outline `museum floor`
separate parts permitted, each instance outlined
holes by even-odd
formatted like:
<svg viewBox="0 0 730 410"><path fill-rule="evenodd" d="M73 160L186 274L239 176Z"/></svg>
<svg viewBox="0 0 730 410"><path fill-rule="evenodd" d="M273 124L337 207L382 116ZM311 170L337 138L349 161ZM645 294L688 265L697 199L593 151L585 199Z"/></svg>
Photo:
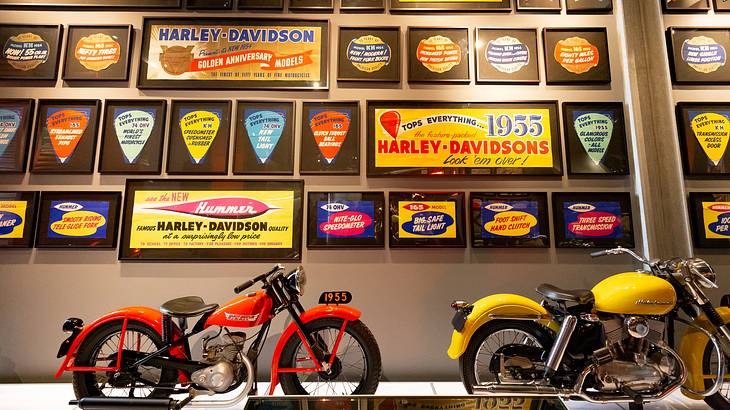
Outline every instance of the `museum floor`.
<svg viewBox="0 0 730 410"><path fill-rule="evenodd" d="M62 383L54 384L0 384L0 410L74 410L65 404L73 397L72 387L68 384ZM377 395L393 396L398 395L423 396L445 395L449 396L463 395L464 391L460 383L440 382L433 383L423 382L381 382ZM688 401L681 394L676 393L663 401L645 406L647 410L709 409L703 402ZM612 404L600 406L581 403L567 402L567 406L572 410L597 409L601 408L612 410L627 409L629 406ZM267 383L259 383L259 389L265 390ZM240 409L244 407L243 403L229 409ZM280 389L277 394L282 395Z"/></svg>

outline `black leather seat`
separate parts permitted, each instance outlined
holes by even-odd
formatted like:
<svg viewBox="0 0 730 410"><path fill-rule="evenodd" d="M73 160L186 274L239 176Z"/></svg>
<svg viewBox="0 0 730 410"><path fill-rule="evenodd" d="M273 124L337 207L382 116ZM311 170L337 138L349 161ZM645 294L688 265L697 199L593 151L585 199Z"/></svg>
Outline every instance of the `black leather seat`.
<svg viewBox="0 0 730 410"><path fill-rule="evenodd" d="M219 304L205 304L202 298L195 296L188 296L171 300L165 303L160 307L160 311L165 314L175 317L182 317L182 318L198 316L205 313L212 311L218 308Z"/></svg>
<svg viewBox="0 0 730 410"><path fill-rule="evenodd" d="M574 302L580 304L590 304L595 300L592 291L584 289L568 290L562 289L549 284L542 284L536 288L537 292L547 298L555 301L568 302Z"/></svg>

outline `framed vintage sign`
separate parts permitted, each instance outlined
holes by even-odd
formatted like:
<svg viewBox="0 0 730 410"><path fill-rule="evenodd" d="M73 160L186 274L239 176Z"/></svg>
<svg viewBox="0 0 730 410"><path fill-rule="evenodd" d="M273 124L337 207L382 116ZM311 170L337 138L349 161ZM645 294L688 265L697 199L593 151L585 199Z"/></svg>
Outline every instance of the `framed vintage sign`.
<svg viewBox="0 0 730 410"><path fill-rule="evenodd" d="M675 84L730 84L730 67L727 63L728 51L730 47L730 28L687 28L669 27L667 31L668 51L672 77Z"/></svg>
<svg viewBox="0 0 730 410"><path fill-rule="evenodd" d="M302 108L300 174L325 174L360 175L360 140L359 103L355 101L338 102L333 100L325 102L304 102Z"/></svg>
<svg viewBox="0 0 730 410"><path fill-rule="evenodd" d="M662 4L663 11L666 13L675 13L698 12L705 12L710 10L710 0L661 0Z"/></svg>
<svg viewBox="0 0 730 410"><path fill-rule="evenodd" d="M385 7L385 0L341 0L340 6L340 10L345 12L350 11L358 12L363 11L375 11L380 12L384 11Z"/></svg>
<svg viewBox="0 0 730 410"><path fill-rule="evenodd" d="M474 192L470 194L471 242L473 248L550 248L550 242L547 193L488 193Z"/></svg>
<svg viewBox="0 0 730 410"><path fill-rule="evenodd" d="M544 28L543 33L546 77L547 85L562 84L606 84L611 82L611 75L609 53L606 28Z"/></svg>
<svg viewBox="0 0 730 410"><path fill-rule="evenodd" d="M516 0L516 10L519 12L542 12L559 13L562 11L561 0Z"/></svg>
<svg viewBox="0 0 730 410"><path fill-rule="evenodd" d="M195 10L231 10L233 6L234 0L186 0L185 5L186 9Z"/></svg>
<svg viewBox="0 0 730 410"><path fill-rule="evenodd" d="M538 61L537 29L508 29L476 28L476 67L478 83L510 83L539 84L540 80Z"/></svg>
<svg viewBox="0 0 730 410"><path fill-rule="evenodd" d="M284 6L284 0L238 0L238 8L244 10L256 10L279 11L283 10Z"/></svg>
<svg viewBox="0 0 730 410"><path fill-rule="evenodd" d="M565 6L568 14L591 13L611 13L613 10L613 4L612 0L565 0Z"/></svg>
<svg viewBox="0 0 730 410"><path fill-rule="evenodd" d="M21 0L0 0L0 8L18 7L23 8L63 9L70 8L83 8L102 9L106 8L125 9L146 8L144 9L167 8L179 8L181 4L181 0L65 0Z"/></svg>
<svg viewBox="0 0 730 410"><path fill-rule="evenodd" d="M338 81L368 81L399 82L401 77L400 50L400 27L340 27L338 39L339 48L338 57Z"/></svg>
<svg viewBox="0 0 730 410"><path fill-rule="evenodd" d="M725 12L730 11L730 0L713 0L713 4L715 12Z"/></svg>
<svg viewBox="0 0 730 410"><path fill-rule="evenodd" d="M191 100L173 100L171 106L168 148L167 169L168 174L188 175L205 174L228 174L228 166L230 127L231 101Z"/></svg>
<svg viewBox="0 0 730 410"><path fill-rule="evenodd" d="M730 139L730 103L702 102L695 103L681 102L676 105L677 124L685 175L692 176L703 176L726 177L730 176L730 154L728 150L728 143Z"/></svg>
<svg viewBox="0 0 730 410"><path fill-rule="evenodd" d="M57 79L61 43L62 25L22 25L0 24L0 46L2 46L2 54L0 58L0 80L47 80L52 81Z"/></svg>
<svg viewBox="0 0 730 410"><path fill-rule="evenodd" d="M328 22L324 20L295 20L246 18L232 19L198 17L193 19L187 18L148 18L144 20L142 54L138 84L138 88L189 88L222 89L227 88L250 89L328 89Z"/></svg>
<svg viewBox="0 0 730 410"><path fill-rule="evenodd" d="M29 99L2 99L0 102L0 174L5 173L24 173L26 169L31 130L34 114L35 100Z"/></svg>
<svg viewBox="0 0 730 410"><path fill-rule="evenodd" d="M163 139L165 132L167 108L167 100L107 100L105 107L104 124L102 130L101 146L99 166L99 173L106 174L160 174L162 166Z"/></svg>
<svg viewBox="0 0 730 410"><path fill-rule="evenodd" d="M36 122L31 169L31 173L54 173L87 174L93 173L95 160L99 118L101 104L100 100L40 100Z"/></svg>
<svg viewBox="0 0 730 410"><path fill-rule="evenodd" d="M324 248L352 248L356 247L377 248L384 248L385 216L385 200L383 192L308 192L307 247L311 249Z"/></svg>
<svg viewBox="0 0 730 410"><path fill-rule="evenodd" d="M552 194L553 204L553 213L554 235L557 248L609 248L620 246L631 248L635 247L631 201L630 194L621 192L586 192L576 193L556 192Z"/></svg>
<svg viewBox="0 0 730 410"><path fill-rule="evenodd" d="M117 192L43 192L41 196L38 229L36 239L36 248L116 248L121 197L121 193Z"/></svg>
<svg viewBox="0 0 730 410"><path fill-rule="evenodd" d="M390 248L425 247L451 247L462 248L466 247L466 241L464 208L465 194L461 192L446 193L416 192L389 192L389 244Z"/></svg>
<svg viewBox="0 0 730 410"><path fill-rule="evenodd" d="M568 171L570 175L629 175L629 168L623 102L565 102L562 107L567 157Z"/></svg>
<svg viewBox="0 0 730 410"><path fill-rule="evenodd" d="M407 36L408 40L408 81L413 82L455 82L466 83L470 82L470 69L469 58L470 48L468 28L442 28L420 27L409 27Z"/></svg>
<svg viewBox="0 0 730 410"><path fill-rule="evenodd" d="M331 12L334 8L334 0L289 0L289 9L293 11L306 11L327 12Z"/></svg>
<svg viewBox="0 0 730 410"><path fill-rule="evenodd" d="M36 229L35 225L36 221L37 204L39 192L0 192L0 248L32 248Z"/></svg>
<svg viewBox="0 0 730 410"><path fill-rule="evenodd" d="M693 192L689 194L689 210L692 229L693 243L696 248L730 248L730 193Z"/></svg>
<svg viewBox="0 0 730 410"><path fill-rule="evenodd" d="M557 102L528 102L476 103L404 101L369 101L367 109L367 176L522 175L562 175L561 145Z"/></svg>
<svg viewBox="0 0 730 410"><path fill-rule="evenodd" d="M122 26L68 26L67 44L63 74L63 80L110 80L127 81L129 77L129 68L132 45L132 37L133 29L131 25Z"/></svg>
<svg viewBox="0 0 730 410"><path fill-rule="evenodd" d="M121 244L119 258L123 260L258 260L295 261L301 259L302 207L303 182L294 180L283 181L269 180L213 180L191 179L181 180L168 179L164 180L127 180Z"/></svg>
<svg viewBox="0 0 730 410"><path fill-rule="evenodd" d="M234 152L233 173L239 175L253 174L288 175L294 175L294 135L295 107L294 102L268 101L237 101L237 122L234 145Z"/></svg>
<svg viewBox="0 0 730 410"><path fill-rule="evenodd" d="M472 11L476 12L483 11L511 12L512 6L510 0L473 0L469 1L437 0L428 1L418 0L390 0L390 10L396 12L400 11L417 12L450 11L467 12Z"/></svg>

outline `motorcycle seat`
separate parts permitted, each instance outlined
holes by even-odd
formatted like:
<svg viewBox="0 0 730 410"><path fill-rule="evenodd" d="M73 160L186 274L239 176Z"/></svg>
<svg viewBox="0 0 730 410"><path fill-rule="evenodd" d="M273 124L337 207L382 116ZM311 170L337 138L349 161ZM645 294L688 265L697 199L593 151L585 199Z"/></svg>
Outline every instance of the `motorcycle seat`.
<svg viewBox="0 0 730 410"><path fill-rule="evenodd" d="M536 291L547 299L564 302L574 302L580 304L591 304L594 300L594 296L591 290L583 289L568 290L559 288L549 284L542 284L537 287Z"/></svg>
<svg viewBox="0 0 730 410"><path fill-rule="evenodd" d="M180 317L182 318L199 316L205 313L210 312L218 308L219 304L205 304L202 298L195 296L186 296L168 301L161 305L160 310L163 314L169 315L173 317Z"/></svg>

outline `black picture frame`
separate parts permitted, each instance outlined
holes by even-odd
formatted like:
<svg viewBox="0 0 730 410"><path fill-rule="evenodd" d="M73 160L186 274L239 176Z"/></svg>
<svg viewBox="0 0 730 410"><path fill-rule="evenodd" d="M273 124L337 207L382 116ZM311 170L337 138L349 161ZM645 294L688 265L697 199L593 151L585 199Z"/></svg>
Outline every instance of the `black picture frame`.
<svg viewBox="0 0 730 410"><path fill-rule="evenodd" d="M477 28L475 33L476 69L476 83L540 84L540 77L537 29L498 28Z"/></svg>
<svg viewBox="0 0 730 410"><path fill-rule="evenodd" d="M59 10L71 8L78 9L125 9L129 10L138 9L159 9L180 8L181 4L181 0L71 0L65 1L43 0L0 0L0 8L40 9Z"/></svg>
<svg viewBox="0 0 730 410"><path fill-rule="evenodd" d="M301 126L300 174L305 175L327 174L332 175L360 175L360 116L359 101L306 101L302 103ZM346 126L347 131L344 135L344 140L339 140L339 135ZM316 130L320 134L315 137L315 126L322 129Z"/></svg>
<svg viewBox="0 0 730 410"><path fill-rule="evenodd" d="M550 236L548 201L546 192L471 192L468 206L471 224L471 248L549 248L551 243Z"/></svg>
<svg viewBox="0 0 730 410"><path fill-rule="evenodd" d="M294 11L305 11L328 12L332 12L334 8L334 0L289 0L289 10Z"/></svg>
<svg viewBox="0 0 730 410"><path fill-rule="evenodd" d="M465 192L389 192L389 248L466 248L465 218L464 210L465 200ZM413 218L420 213L430 214L419 216L421 222L417 230L414 226L415 222ZM423 234L413 233L417 231L425 233Z"/></svg>
<svg viewBox="0 0 730 410"><path fill-rule="evenodd" d="M460 12L512 12L512 7L511 0L491 1L460 2L435 0L431 1L412 1L390 0L390 10L394 12L432 12L437 11Z"/></svg>
<svg viewBox="0 0 730 410"><path fill-rule="evenodd" d="M159 175L162 170L162 158L167 120L167 100L144 100L106 100L105 107L104 123L102 130L99 165L97 170L101 174L138 174Z"/></svg>
<svg viewBox="0 0 730 410"><path fill-rule="evenodd" d="M307 249L348 248L384 248L385 239L385 196L383 192L308 192Z"/></svg>
<svg viewBox="0 0 730 410"><path fill-rule="evenodd" d="M677 126L683 163L684 175L689 177L708 178L730 178L730 152L727 148L730 137L730 103L712 102L681 102L676 105ZM723 137L716 134L723 131L727 134ZM704 139L704 143L700 142L700 138ZM703 137L703 133L708 133Z"/></svg>
<svg viewBox="0 0 730 410"><path fill-rule="evenodd" d="M576 85L607 84L611 83L611 67L606 27L588 27L584 28L544 28L543 33L546 79L547 85L575 84ZM560 50L573 48L581 46L581 53L591 53L591 57L599 55L584 63L574 63L574 57L569 53L561 57L561 63L556 58L557 53L564 54Z"/></svg>
<svg viewBox="0 0 730 410"><path fill-rule="evenodd" d="M562 104L563 126L565 138L568 171L569 175L589 175L624 176L630 174L624 113L624 107L622 102L565 102Z"/></svg>
<svg viewBox="0 0 730 410"><path fill-rule="evenodd" d="M613 12L613 4L612 0L565 0L565 6L567 14L609 14Z"/></svg>
<svg viewBox="0 0 730 410"><path fill-rule="evenodd" d="M238 0L238 9L243 10L260 10L279 11L283 10L284 6L284 0Z"/></svg>
<svg viewBox="0 0 730 410"><path fill-rule="evenodd" d="M544 13L559 13L562 11L562 7L561 0L515 0L515 7L517 12Z"/></svg>
<svg viewBox="0 0 730 410"><path fill-rule="evenodd" d="M634 248L635 244L631 200L631 194L627 192L553 192L552 197L554 236L557 248L610 248L621 246L628 248ZM583 219L578 219L577 215L591 213ZM607 225L613 225L610 229ZM579 232L591 232L583 234Z"/></svg>
<svg viewBox="0 0 730 410"><path fill-rule="evenodd" d="M340 26L338 40L338 81L366 81L389 82L401 82L401 42L400 27L348 27Z"/></svg>
<svg viewBox="0 0 730 410"><path fill-rule="evenodd" d="M382 13L385 9L385 4L386 0L341 0L340 5L340 11L345 12L377 12Z"/></svg>
<svg viewBox="0 0 730 410"><path fill-rule="evenodd" d="M2 45L2 53L0 57L0 80L28 80L53 81L57 79L61 51L63 27L62 25L37 25L3 24L0 27L0 45ZM33 56L25 55L32 51ZM21 82L13 85L25 85Z"/></svg>
<svg viewBox="0 0 730 410"><path fill-rule="evenodd" d="M127 179L119 259L124 261L165 260L218 261L234 260L239 261L300 261L302 256L303 194L303 180L180 179L136 180ZM192 211L185 212L180 206L207 199L209 205L221 199L247 205L248 214L240 213L218 217L197 215ZM227 242L219 248L212 248L213 237L203 237L195 241L212 241L207 244L190 242L192 239L174 238L182 233L165 224L174 221L193 224L193 232L213 232L224 236ZM134 227L144 223L146 217L150 217L151 228L142 235ZM167 210L147 211L143 203L152 198L159 199L151 206ZM171 240L180 242L174 247L159 247ZM146 236L154 240L148 249ZM257 248L253 245L267 244L268 248ZM280 241L281 248L270 243L275 241ZM279 239L282 231L285 235L283 240ZM177 211L168 208L175 204ZM217 223L214 228L209 225L213 222ZM288 198L281 193L292 194ZM274 227L281 230L269 230Z"/></svg>
<svg viewBox="0 0 730 410"><path fill-rule="evenodd" d="M191 10L231 10L233 7L234 0L185 0L185 8Z"/></svg>
<svg viewBox="0 0 730 410"><path fill-rule="evenodd" d="M30 172L38 174L56 173L73 174L92 174L95 166L96 149L101 105L101 100L40 100L38 104L32 158ZM50 129L54 132L49 132L49 124L59 127ZM79 135L78 130L83 128L83 132ZM86 119L85 127L83 119Z"/></svg>
<svg viewBox="0 0 730 410"><path fill-rule="evenodd" d="M173 100L171 104L166 172L172 175L228 175L228 166L232 104L230 100ZM190 126L197 128L198 136L191 135L189 142L184 139L183 121ZM204 142L195 142L191 139L207 139L211 132L205 128L214 129L217 117L219 126L206 150Z"/></svg>
<svg viewBox="0 0 730 410"><path fill-rule="evenodd" d="M39 192L31 191L0 191L0 249L9 248L33 248L36 229L36 221Z"/></svg>
<svg viewBox="0 0 730 410"><path fill-rule="evenodd" d="M44 191L41 195L35 248L96 248L113 249L117 247L117 242L121 196L121 192L54 192ZM66 214L74 214L67 219L63 219ZM64 234L68 230L77 232ZM97 226L87 226L93 223ZM57 221L61 223L54 226Z"/></svg>
<svg viewBox="0 0 730 410"><path fill-rule="evenodd" d="M727 60L730 47L730 28L708 27L669 27L666 31L668 54L673 84L690 85L711 85L730 84L730 65ZM702 55L710 52L714 53L710 57ZM710 60L703 62L705 58Z"/></svg>
<svg viewBox="0 0 730 410"><path fill-rule="evenodd" d="M493 175L504 176L528 175L533 176L563 176L561 139L557 101L501 102L449 102L427 101L368 101L367 110L367 177L389 177L420 176L426 177L481 176ZM539 153L539 160L531 160L532 164L538 161L540 166L521 167L517 165L525 164L529 159L513 152L502 161L510 162L509 166L499 166L497 158L493 153L489 159L476 164L478 157L476 153L472 154L455 156L450 153L450 142L443 137L438 145L438 158L432 159L421 154L421 143L416 144L409 135L424 127L433 127L442 132L447 128L439 122L449 122L439 120L430 125L427 121L415 122L421 118L436 116L446 113L460 114L468 110L477 110L472 115L479 115L480 121L486 113L491 113L493 122L505 110L523 110L526 116L522 122L528 121L529 115L542 116L547 114L548 118L540 117L539 125L524 126L537 131L543 129L539 137L546 142L548 150L530 145L529 149ZM452 127L463 125L484 134L484 129L477 120L474 125L458 123ZM408 146L409 152L402 151L400 144L393 148L393 141L404 141L412 141ZM376 151L377 140L384 140L385 147ZM456 150L457 154L465 149L463 143ZM459 159L465 155L470 163L463 165L466 162ZM525 137L512 136L515 141ZM545 129L550 129L550 135L545 135ZM523 163L517 162L517 155L522 159ZM409 164L399 165L406 159ZM404 126L411 126L409 130L404 130ZM549 159L551 165L545 165ZM514 130L507 135L514 135ZM448 161L448 166L441 165ZM417 148L417 153L411 147ZM428 153L433 151L430 147Z"/></svg>
<svg viewBox="0 0 730 410"><path fill-rule="evenodd" d="M67 30L67 42L62 79L66 81L128 81L134 30L132 25L83 26L70 25ZM97 54L96 46L102 44L106 46ZM113 55L105 56L111 50L119 51Z"/></svg>
<svg viewBox="0 0 730 410"><path fill-rule="evenodd" d="M0 99L0 174L19 173L24 173L26 169L32 129L35 112L35 100L31 99Z"/></svg>
<svg viewBox="0 0 730 410"><path fill-rule="evenodd" d="M710 0L661 0L663 13L702 13L710 10Z"/></svg>
<svg viewBox="0 0 730 410"><path fill-rule="evenodd" d="M726 12L730 11L730 1L726 0L713 0L713 7L715 12Z"/></svg>
<svg viewBox="0 0 730 410"><path fill-rule="evenodd" d="M469 60L471 49L469 29L465 27L452 27L448 28L430 27L407 27L407 46L408 82L415 82L469 83L471 79L471 66ZM430 55L436 52L441 55ZM458 62L454 60L458 54Z"/></svg>
<svg viewBox="0 0 730 410"><path fill-rule="evenodd" d="M248 18L178 18L144 18L141 58L137 84L140 89L289 89L328 90L329 66L329 21L323 20ZM242 26L275 30L277 38L286 30L287 39L294 35L287 27L295 27L297 42L287 43L287 47L269 42L249 42L246 49L230 50L227 36L235 32L240 37ZM220 43L212 41L215 31L207 31L208 41L185 41L177 40L183 29L219 28ZM232 63L227 68L219 66L226 64L225 56L248 53L256 53ZM302 66L313 66L309 71L303 69L299 74L290 70ZM227 49L228 53L211 55L211 48L218 47L217 51ZM315 44L310 48L303 46L302 40ZM159 37L153 40L150 35L154 30ZM189 72L197 60L196 72ZM261 68L267 65L278 69ZM239 67L231 71L224 71L234 67ZM302 79L308 74L310 79ZM202 57L202 50L207 54Z"/></svg>
<svg viewBox="0 0 730 410"><path fill-rule="evenodd" d="M237 124L235 133L234 146L233 175L294 175L294 159L296 108L294 101L248 101L238 100L237 105Z"/></svg>
<svg viewBox="0 0 730 410"><path fill-rule="evenodd" d="M726 218L730 218L730 192L689 192L688 205L692 232L693 244L695 248L707 249L730 248L730 224Z"/></svg>

